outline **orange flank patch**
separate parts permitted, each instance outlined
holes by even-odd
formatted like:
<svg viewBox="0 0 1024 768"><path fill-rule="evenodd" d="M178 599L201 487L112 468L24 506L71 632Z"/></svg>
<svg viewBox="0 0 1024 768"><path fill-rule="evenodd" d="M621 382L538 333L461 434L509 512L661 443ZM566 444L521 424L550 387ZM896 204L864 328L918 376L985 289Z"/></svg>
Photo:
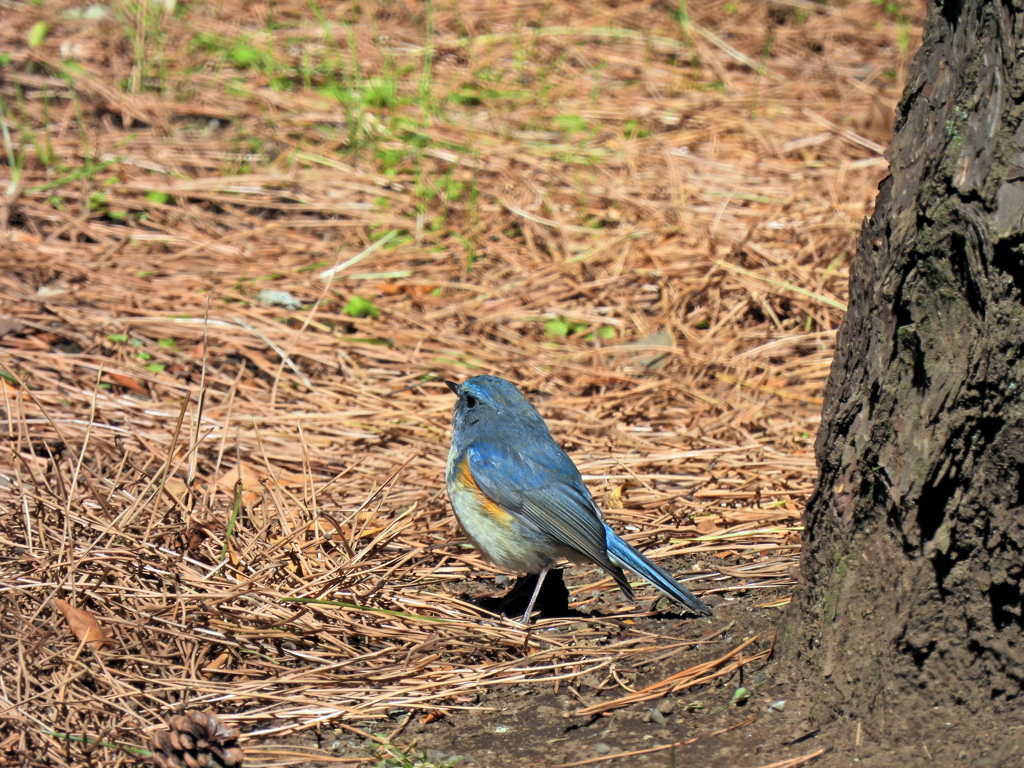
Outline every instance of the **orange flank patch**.
<svg viewBox="0 0 1024 768"><path fill-rule="evenodd" d="M507 523L511 522L512 516L495 502L490 499L480 488L472 476L469 466L469 459L468 454L459 465L459 482L472 491L473 497L479 501L478 511L496 522Z"/></svg>

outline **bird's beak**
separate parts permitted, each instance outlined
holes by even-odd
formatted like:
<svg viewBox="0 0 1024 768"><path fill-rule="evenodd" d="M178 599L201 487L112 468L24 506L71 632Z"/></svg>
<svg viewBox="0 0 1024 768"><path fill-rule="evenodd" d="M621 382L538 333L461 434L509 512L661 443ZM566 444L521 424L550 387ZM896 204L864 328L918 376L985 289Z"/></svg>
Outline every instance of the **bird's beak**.
<svg viewBox="0 0 1024 768"><path fill-rule="evenodd" d="M445 383L452 392L457 395L459 395L460 385L454 382L450 381L445 381Z"/></svg>

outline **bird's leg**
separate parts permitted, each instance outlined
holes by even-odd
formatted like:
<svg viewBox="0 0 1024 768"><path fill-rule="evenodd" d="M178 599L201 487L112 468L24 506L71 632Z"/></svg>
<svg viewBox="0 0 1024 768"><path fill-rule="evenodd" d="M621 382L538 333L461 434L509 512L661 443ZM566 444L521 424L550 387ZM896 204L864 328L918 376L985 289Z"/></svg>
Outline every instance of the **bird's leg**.
<svg viewBox="0 0 1024 768"><path fill-rule="evenodd" d="M546 576L551 566L542 569L538 576L537 583L531 597L527 608L521 623L530 624L530 619L535 603L540 592Z"/></svg>

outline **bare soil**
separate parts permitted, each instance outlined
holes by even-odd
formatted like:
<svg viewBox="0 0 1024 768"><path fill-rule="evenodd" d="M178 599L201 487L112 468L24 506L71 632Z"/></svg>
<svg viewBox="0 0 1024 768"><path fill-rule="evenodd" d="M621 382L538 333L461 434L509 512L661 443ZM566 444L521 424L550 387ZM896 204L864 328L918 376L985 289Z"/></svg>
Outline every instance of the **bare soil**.
<svg viewBox="0 0 1024 768"><path fill-rule="evenodd" d="M674 759L703 765L744 763L751 765L814 751L816 745L783 751L781 743L764 742L765 729L786 721L785 704L772 696L777 693L766 672L767 662L763 658L722 679L639 704L583 718L573 716L574 710L609 698L608 681L600 674L587 676L556 691L553 686L517 686L480 697L481 712L453 712L444 719L423 725L414 719L402 734L409 744L436 761L458 755L471 765L559 765L579 763L609 766L600 757L616 758L619 765L670 765ZM616 673L637 690L665 679L674 673L717 657L723 647L756 636L760 639L746 650L751 655L770 648L780 610L754 607L739 602L718 604L713 621L671 614L630 620L630 630L671 639L714 637L694 648L685 648L669 655L653 654L633 667L618 668ZM746 688L750 695L734 702L737 689Z"/></svg>

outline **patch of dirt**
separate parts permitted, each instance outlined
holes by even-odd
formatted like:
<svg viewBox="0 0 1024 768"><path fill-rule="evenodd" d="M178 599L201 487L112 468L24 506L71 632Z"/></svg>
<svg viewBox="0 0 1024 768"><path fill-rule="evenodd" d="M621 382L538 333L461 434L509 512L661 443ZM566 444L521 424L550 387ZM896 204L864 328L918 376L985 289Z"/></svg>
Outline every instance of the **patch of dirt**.
<svg viewBox="0 0 1024 768"><path fill-rule="evenodd" d="M576 683L560 686L561 690L512 687L482 695L478 703L483 712L453 712L442 721L423 726L414 720L402 736L418 749L465 757L470 764L495 766L561 764L618 753L648 750L699 737L697 743L678 748L703 764L724 753L714 737L699 738L700 734L747 722L756 714L760 720L772 702L771 693L760 690L767 684L763 661L694 691L684 691L586 718L573 717L573 712L617 695L599 691L606 676L595 672ZM614 672L639 690L679 671L720 656L723 648L758 634L769 644L779 609L756 609L722 604L716 607L714 620L675 616L657 619L641 618L631 622L633 630L678 640L716 633L716 643L658 658L653 655ZM654 751L629 757L632 765L666 764L666 753ZM752 694L740 704L731 703L739 687L746 687ZM733 629L718 635L721 624L729 624ZM751 740L750 723L745 738Z"/></svg>
<svg viewBox="0 0 1024 768"><path fill-rule="evenodd" d="M777 591L746 598L714 601L714 617L696 617L681 613L643 613L652 600L641 600L634 616L607 618L602 613L612 605L594 605L589 616L569 621L542 619L535 630L536 636L564 639L598 625L635 637L695 643L690 647L658 652L560 684L510 685L480 693L470 709L448 709L443 716L412 713L399 707L389 714L393 726L406 723L392 739L401 751L441 765L446 761L473 766L552 766L570 764L670 765L673 759L697 765L735 765L804 754L818 748L813 738L786 746L793 733L791 707L769 676L770 663L762 658L706 685L656 696L651 700L584 717L575 714L578 710L618 698L625 692L615 680L637 690L652 686L684 670L712 660L752 637L758 638L746 651L749 656L771 648L783 610L756 606L780 595ZM371 753L376 745L341 729L324 729L314 742L340 756L355 757ZM474 595L496 590L493 583L473 583ZM379 722L358 724L370 733L386 731ZM764 738L777 731L778 739Z"/></svg>

